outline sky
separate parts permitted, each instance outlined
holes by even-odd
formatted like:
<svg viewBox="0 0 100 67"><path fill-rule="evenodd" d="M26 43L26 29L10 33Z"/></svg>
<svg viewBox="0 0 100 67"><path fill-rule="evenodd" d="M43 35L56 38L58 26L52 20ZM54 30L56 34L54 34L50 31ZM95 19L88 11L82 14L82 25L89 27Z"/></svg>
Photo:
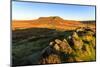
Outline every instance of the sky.
<svg viewBox="0 0 100 67"><path fill-rule="evenodd" d="M62 18L68 20L66 19L71 20L95 20L95 6L85 6L79 5L65 4L59 4L47 3L43 3L29 2L22 2L18 1L20 2L16 1L13 1L12 4L12 19L15 20L29 20L36 19L40 17L45 17L54 16L58 16Z"/></svg>

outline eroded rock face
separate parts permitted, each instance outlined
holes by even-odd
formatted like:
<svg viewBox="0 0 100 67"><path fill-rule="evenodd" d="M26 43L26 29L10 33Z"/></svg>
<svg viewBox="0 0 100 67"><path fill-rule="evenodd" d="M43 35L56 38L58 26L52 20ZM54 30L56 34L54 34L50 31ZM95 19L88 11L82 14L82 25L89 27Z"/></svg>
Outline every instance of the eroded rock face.
<svg viewBox="0 0 100 67"><path fill-rule="evenodd" d="M65 53L65 54L69 54L72 53L72 49L68 43L66 39L64 39L60 45L59 45L61 49L61 51Z"/></svg>
<svg viewBox="0 0 100 67"><path fill-rule="evenodd" d="M93 40L91 42L93 47L96 48L96 39L94 37Z"/></svg>
<svg viewBox="0 0 100 67"><path fill-rule="evenodd" d="M44 51L44 53L47 52L45 55L48 53L49 54L45 57L42 57L41 64L48 64L55 63L53 64L58 63L62 63L62 59L64 63L65 62L78 62L91 60L95 60L95 45L96 47L95 43L95 39L94 34L92 31L86 31L85 29L83 30L81 29L76 32L74 31L72 35L69 37L67 38L70 40L64 39L63 40L57 39L53 40L55 41L50 42L50 43L49 45L51 50L47 49L48 50ZM82 35L78 35L81 33L79 33L81 30ZM72 43L67 42L69 41ZM84 32L85 30L85 34Z"/></svg>
<svg viewBox="0 0 100 67"><path fill-rule="evenodd" d="M62 41L58 39L55 39L54 42L50 42L49 47L50 48L45 49L43 52L42 58L41 59L40 64L48 64L55 63L53 64L57 63L61 63L62 58L61 60L61 54L59 53L64 53L66 55L67 54L71 54L73 50L72 49L68 43L66 39L63 39Z"/></svg>
<svg viewBox="0 0 100 67"><path fill-rule="evenodd" d="M72 39L74 49L81 49L83 45L83 42L80 38L76 32L73 32Z"/></svg>
<svg viewBox="0 0 100 67"><path fill-rule="evenodd" d="M50 55L44 58L41 59L43 60L40 60L39 64L52 64L61 63L60 57L58 55L54 54L50 54Z"/></svg>
<svg viewBox="0 0 100 67"><path fill-rule="evenodd" d="M58 44L61 44L63 42L61 40L57 39L54 41Z"/></svg>
<svg viewBox="0 0 100 67"><path fill-rule="evenodd" d="M51 44L50 45L52 44L53 48L54 49L60 52L67 53L65 54L70 54L72 51L72 49L68 43L66 39L63 39L62 41L58 39L56 39L54 44L54 42L49 43Z"/></svg>

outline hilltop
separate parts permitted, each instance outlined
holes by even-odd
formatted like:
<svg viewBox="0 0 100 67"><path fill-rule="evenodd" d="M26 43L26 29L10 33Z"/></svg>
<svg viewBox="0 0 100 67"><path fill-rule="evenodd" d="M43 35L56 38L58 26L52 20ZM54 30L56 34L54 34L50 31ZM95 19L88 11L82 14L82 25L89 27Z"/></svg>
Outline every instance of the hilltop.
<svg viewBox="0 0 100 67"><path fill-rule="evenodd" d="M12 62L13 60L12 65L15 66L22 66L29 65L46 64L55 64L62 63L79 62L92 61L96 61L96 41L95 22L93 21L82 21L66 20L60 17L56 16L50 17L41 17L37 19L33 20L14 20L12 23L13 30L12 33L12 57L13 55Z"/></svg>
<svg viewBox="0 0 100 67"><path fill-rule="evenodd" d="M53 29L66 30L74 30L78 27L85 27L85 24L79 21L71 20L66 20L58 16L51 16L49 17L41 17L37 19L33 20L13 20L12 23L12 28L13 30L20 29L33 28L46 28Z"/></svg>

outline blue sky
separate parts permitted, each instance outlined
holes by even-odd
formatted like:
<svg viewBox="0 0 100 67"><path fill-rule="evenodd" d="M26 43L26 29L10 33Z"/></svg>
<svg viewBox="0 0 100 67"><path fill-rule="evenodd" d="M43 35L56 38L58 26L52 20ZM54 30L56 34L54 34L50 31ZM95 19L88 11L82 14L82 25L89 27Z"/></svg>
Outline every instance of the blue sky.
<svg viewBox="0 0 100 67"><path fill-rule="evenodd" d="M85 6L75 5L71 5L65 4L67 5L63 4L54 4L42 3L28 2L21 2L13 1L12 4L12 19L15 20L28 20L35 19L41 17L55 16L59 16L65 19L72 20L95 20L95 6Z"/></svg>

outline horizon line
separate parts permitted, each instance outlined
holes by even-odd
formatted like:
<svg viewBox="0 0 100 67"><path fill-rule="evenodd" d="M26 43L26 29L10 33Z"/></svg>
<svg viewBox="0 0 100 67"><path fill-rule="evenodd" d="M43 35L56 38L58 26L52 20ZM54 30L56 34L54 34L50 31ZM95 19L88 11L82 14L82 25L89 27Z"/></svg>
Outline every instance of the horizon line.
<svg viewBox="0 0 100 67"><path fill-rule="evenodd" d="M76 19L71 19L65 18L58 16L41 16L46 18L47 17L58 17L64 19L62 20L66 20L79 21L96 21L96 19L85 19L87 20L79 19L81 20L78 19L74 20ZM36 18L24 19L11 19L14 20L21 20L19 21L23 20L21 21L25 20L27 21L30 20L37 20L41 17L34 17Z"/></svg>

